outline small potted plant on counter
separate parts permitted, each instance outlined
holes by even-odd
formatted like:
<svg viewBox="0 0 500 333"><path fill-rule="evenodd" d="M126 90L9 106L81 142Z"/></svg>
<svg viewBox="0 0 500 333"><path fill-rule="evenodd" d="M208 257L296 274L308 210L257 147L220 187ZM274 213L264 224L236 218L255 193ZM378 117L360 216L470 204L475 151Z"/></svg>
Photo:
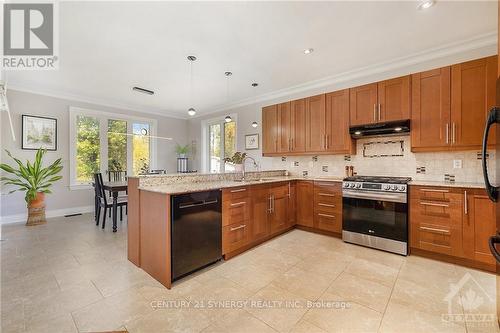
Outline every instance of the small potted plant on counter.
<svg viewBox="0 0 500 333"><path fill-rule="evenodd" d="M191 148L189 144L184 146L179 144L177 144L175 149L177 153L179 158L186 158L188 153L190 152L190 148Z"/></svg>
<svg viewBox="0 0 500 333"><path fill-rule="evenodd" d="M232 157L224 158L224 162L227 163L233 164L235 169L234 171L238 172L242 172L243 168L242 164L244 160L247 155L246 153L237 152L236 151Z"/></svg>
<svg viewBox="0 0 500 333"><path fill-rule="evenodd" d="M25 165L18 159L12 156L10 152L6 150L7 154L16 162L17 166L13 167L7 164L0 164L0 169L9 174L14 175L11 177L0 176L0 181L5 185L10 185L16 187L8 193L10 194L17 191L26 192L25 199L28 209L28 219L26 225L29 226L46 223L45 212L45 194L51 193L50 188L54 183L62 178L59 174L62 169L61 159L59 158L46 168L42 168L42 160L46 150L40 148L37 152L33 163L27 161Z"/></svg>

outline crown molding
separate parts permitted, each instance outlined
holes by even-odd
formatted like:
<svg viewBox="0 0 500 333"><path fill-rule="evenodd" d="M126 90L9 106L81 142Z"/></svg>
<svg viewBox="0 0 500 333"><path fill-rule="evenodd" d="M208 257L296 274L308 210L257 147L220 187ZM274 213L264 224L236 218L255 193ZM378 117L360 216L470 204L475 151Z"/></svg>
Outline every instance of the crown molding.
<svg viewBox="0 0 500 333"><path fill-rule="evenodd" d="M9 80L7 84L7 90L13 90L46 96L72 101L73 101L112 108L137 112L170 118L186 120L188 117L182 116L176 113L140 105L125 104L112 99L108 99L94 98L77 94L52 89L36 87L35 85L24 82Z"/></svg>
<svg viewBox="0 0 500 333"><path fill-rule="evenodd" d="M392 59L388 61L367 66L353 70L311 81L275 91L259 95L254 98L248 98L236 102L218 106L194 118L199 118L206 115L230 110L249 105L287 97L315 89L319 89L334 85L339 85L344 84L347 88L349 82L358 81L374 75L379 75L399 70L404 70L411 66L422 65L447 57L465 57L472 52L477 52L482 56L489 56L497 53L497 31L491 32L426 50L406 56ZM473 60L473 58L458 60L457 62ZM436 67L430 67L425 70L431 69Z"/></svg>

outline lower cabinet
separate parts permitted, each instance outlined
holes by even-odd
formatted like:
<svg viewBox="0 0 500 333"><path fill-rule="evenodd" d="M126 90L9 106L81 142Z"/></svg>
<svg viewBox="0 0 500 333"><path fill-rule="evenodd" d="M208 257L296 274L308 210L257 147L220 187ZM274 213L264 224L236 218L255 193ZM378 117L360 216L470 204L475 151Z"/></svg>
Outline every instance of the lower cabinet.
<svg viewBox="0 0 500 333"><path fill-rule="evenodd" d="M314 219L313 215L314 207L313 196L314 190L313 181L300 181L302 180L296 182L296 224L299 225L309 227L313 227L314 223Z"/></svg>
<svg viewBox="0 0 500 333"><path fill-rule="evenodd" d="M342 229L342 187L340 182L322 182L314 181L314 227L318 229L337 233L341 233Z"/></svg>
<svg viewBox="0 0 500 333"><path fill-rule="evenodd" d="M428 252L447 255L452 257L466 259L480 265L485 264L493 269L495 261L488 248L488 237L495 233L496 223L496 217L494 204L488 198L485 191L480 189L469 189L448 187L432 187L410 186L410 247L415 249L424 250Z"/></svg>

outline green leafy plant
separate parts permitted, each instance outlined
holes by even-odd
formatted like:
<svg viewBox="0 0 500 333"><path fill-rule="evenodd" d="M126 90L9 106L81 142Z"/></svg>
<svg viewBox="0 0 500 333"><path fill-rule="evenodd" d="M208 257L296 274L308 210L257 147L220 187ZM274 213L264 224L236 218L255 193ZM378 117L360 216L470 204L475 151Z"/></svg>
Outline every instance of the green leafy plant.
<svg viewBox="0 0 500 333"><path fill-rule="evenodd" d="M224 158L224 162L228 163L237 164L242 164L244 159L247 155L246 153L237 152L236 151L232 157L230 157Z"/></svg>
<svg viewBox="0 0 500 333"><path fill-rule="evenodd" d="M177 144L175 149L177 154L180 155L184 155L189 153L191 149L191 145L184 145Z"/></svg>
<svg viewBox="0 0 500 333"><path fill-rule="evenodd" d="M6 185L12 185L18 188L9 192L9 194L18 191L26 192L25 199L27 203L35 199L38 192L51 193L50 188L54 183L62 178L62 176L56 175L62 170L61 159L58 159L46 168L42 168L42 160L46 150L40 148L37 152L33 163L27 161L25 165L18 159L12 156L12 155L7 149L6 151L9 157L13 159L17 165L17 169L7 164L0 164L0 169L14 176L12 177L0 177L1 182Z"/></svg>

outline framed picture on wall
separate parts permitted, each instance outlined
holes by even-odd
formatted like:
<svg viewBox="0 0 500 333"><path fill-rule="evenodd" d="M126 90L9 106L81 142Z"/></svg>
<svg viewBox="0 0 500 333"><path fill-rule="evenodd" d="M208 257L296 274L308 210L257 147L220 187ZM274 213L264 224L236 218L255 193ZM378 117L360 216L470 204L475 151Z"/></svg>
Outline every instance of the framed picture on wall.
<svg viewBox="0 0 500 333"><path fill-rule="evenodd" d="M22 115L22 149L27 150L38 150L40 147L51 151L57 151L57 119L45 117L26 115Z"/></svg>
<svg viewBox="0 0 500 333"><path fill-rule="evenodd" d="M245 135L245 149L248 150L254 150L259 149L259 134L251 134L249 135Z"/></svg>

